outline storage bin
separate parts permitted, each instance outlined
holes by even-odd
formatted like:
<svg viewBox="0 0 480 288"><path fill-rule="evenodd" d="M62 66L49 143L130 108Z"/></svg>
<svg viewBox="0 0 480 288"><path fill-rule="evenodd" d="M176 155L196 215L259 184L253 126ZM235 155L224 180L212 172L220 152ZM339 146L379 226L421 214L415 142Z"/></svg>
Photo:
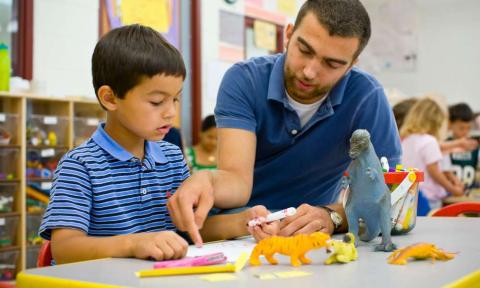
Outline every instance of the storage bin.
<svg viewBox="0 0 480 288"><path fill-rule="evenodd" d="M18 137L17 133L18 131L18 115L16 114L12 114L0 112L0 145L17 144L19 143L17 141Z"/></svg>
<svg viewBox="0 0 480 288"><path fill-rule="evenodd" d="M26 257L26 268L28 269L37 267L37 261L39 253L41 246L39 245L37 246L30 246L27 248Z"/></svg>
<svg viewBox="0 0 480 288"><path fill-rule="evenodd" d="M0 214L0 248L8 247L13 246L17 243L15 241L16 239L17 232L19 221L19 216L17 215Z"/></svg>
<svg viewBox="0 0 480 288"><path fill-rule="evenodd" d="M0 146L0 180L12 180L18 177L17 173L18 169L18 160L20 156L20 148L8 148Z"/></svg>
<svg viewBox="0 0 480 288"><path fill-rule="evenodd" d="M27 122L27 144L35 146L45 145L48 146L67 146L68 124L68 117L62 116L33 115L32 115L31 115Z"/></svg>
<svg viewBox="0 0 480 288"><path fill-rule="evenodd" d="M388 172L384 173L385 182L391 191L391 197L392 205L391 209L392 229L392 234L396 235L408 233L410 231L415 227L416 223L418 196L418 186L419 182L423 182L424 176L423 172L419 171L398 171L394 172Z"/></svg>
<svg viewBox="0 0 480 288"><path fill-rule="evenodd" d="M76 117L74 120L74 145L77 146L81 145L84 142L90 138L97 128L101 120L97 118Z"/></svg>
<svg viewBox="0 0 480 288"><path fill-rule="evenodd" d="M18 262L20 254L18 249L14 249L16 250L9 250L0 252L0 281L14 280L15 276Z"/></svg>
<svg viewBox="0 0 480 288"><path fill-rule="evenodd" d="M51 148L45 147L43 148L29 148L27 152L27 165L26 174L28 179L36 178L47 179L51 179L60 159L68 150L67 148Z"/></svg>
<svg viewBox="0 0 480 288"><path fill-rule="evenodd" d="M17 191L18 185L17 183L0 183L0 213L3 213L10 212L14 211L15 195Z"/></svg>
<svg viewBox="0 0 480 288"><path fill-rule="evenodd" d="M43 215L41 214L28 214L27 217L27 228L26 230L27 244L32 245L38 245L42 243L42 240L38 233L42 221Z"/></svg>

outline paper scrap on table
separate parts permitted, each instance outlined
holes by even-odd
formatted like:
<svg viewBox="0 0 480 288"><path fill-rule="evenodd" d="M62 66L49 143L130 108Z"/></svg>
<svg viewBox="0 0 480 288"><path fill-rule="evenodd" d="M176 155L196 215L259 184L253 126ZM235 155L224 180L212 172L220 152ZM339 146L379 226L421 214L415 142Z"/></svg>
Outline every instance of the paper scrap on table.
<svg viewBox="0 0 480 288"><path fill-rule="evenodd" d="M216 282L227 281L236 280L237 278L234 274L220 273L216 273L212 274L206 275L200 277L200 279L205 280L211 282Z"/></svg>
<svg viewBox="0 0 480 288"><path fill-rule="evenodd" d="M226 257L227 257L227 261L235 261L239 258L242 253L250 254L256 244L255 240L251 237L230 241L219 241L207 243L204 243L203 247L199 248L193 245L189 246L187 254L188 257L202 256L203 255L219 252L223 252Z"/></svg>
<svg viewBox="0 0 480 288"><path fill-rule="evenodd" d="M268 280L282 278L291 278L308 276L312 274L311 272L308 272L296 270L294 271L286 271L269 273L259 274L256 275L259 279L264 280Z"/></svg>

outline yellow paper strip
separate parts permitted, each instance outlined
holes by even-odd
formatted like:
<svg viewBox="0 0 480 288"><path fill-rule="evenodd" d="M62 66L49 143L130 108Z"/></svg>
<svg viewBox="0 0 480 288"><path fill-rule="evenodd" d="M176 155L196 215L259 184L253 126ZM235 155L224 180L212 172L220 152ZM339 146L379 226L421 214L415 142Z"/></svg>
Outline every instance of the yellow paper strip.
<svg viewBox="0 0 480 288"><path fill-rule="evenodd" d="M216 282L227 281L236 280L237 278L236 276L232 274L222 273L215 273L213 274L206 275L199 277L203 280L209 281L212 282Z"/></svg>
<svg viewBox="0 0 480 288"><path fill-rule="evenodd" d="M182 267L170 268L154 269L144 270L136 272L136 276L141 278L146 277L168 276L175 275L183 275L198 274L215 273L236 272L241 270L244 266L247 261L248 257L248 253L242 253L235 263L236 264L229 263L222 265L199 266L191 267Z"/></svg>

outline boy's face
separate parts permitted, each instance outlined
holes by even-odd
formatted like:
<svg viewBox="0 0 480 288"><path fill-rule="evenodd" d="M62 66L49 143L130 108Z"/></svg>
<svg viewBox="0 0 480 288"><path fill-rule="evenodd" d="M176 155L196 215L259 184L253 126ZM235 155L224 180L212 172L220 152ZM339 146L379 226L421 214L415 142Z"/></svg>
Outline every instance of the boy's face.
<svg viewBox="0 0 480 288"><path fill-rule="evenodd" d="M172 76L156 75L150 78L144 76L140 83L127 92L123 99L117 99L117 104L114 113L118 123L135 136L139 138L151 141L158 141L163 139L173 125L173 121L176 115L176 108L182 88L183 82L183 78L178 76Z"/></svg>
<svg viewBox="0 0 480 288"><path fill-rule="evenodd" d="M471 122L467 122L459 120L455 120L457 121L450 122L450 128L452 132L452 134L455 139L459 138L463 138L468 137L471 129Z"/></svg>

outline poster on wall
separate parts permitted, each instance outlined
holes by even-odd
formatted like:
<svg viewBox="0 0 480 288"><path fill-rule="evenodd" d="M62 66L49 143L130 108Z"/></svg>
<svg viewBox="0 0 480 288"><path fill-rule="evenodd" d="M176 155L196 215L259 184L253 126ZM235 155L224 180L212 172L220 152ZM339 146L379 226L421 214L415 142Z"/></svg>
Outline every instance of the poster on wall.
<svg viewBox="0 0 480 288"><path fill-rule="evenodd" d="M372 36L367 46L360 56L358 66L372 73L379 72L413 72L417 70L418 40L417 15L417 8L414 0L366 0L364 4L369 12L372 25Z"/></svg>
<svg viewBox="0 0 480 288"><path fill-rule="evenodd" d="M180 25L180 0L157 0L153 1L149 0L104 0L104 6L108 28L107 30L113 29L124 25L128 25L137 23L151 27L162 34L168 41L176 47L180 49L180 37L179 33Z"/></svg>

